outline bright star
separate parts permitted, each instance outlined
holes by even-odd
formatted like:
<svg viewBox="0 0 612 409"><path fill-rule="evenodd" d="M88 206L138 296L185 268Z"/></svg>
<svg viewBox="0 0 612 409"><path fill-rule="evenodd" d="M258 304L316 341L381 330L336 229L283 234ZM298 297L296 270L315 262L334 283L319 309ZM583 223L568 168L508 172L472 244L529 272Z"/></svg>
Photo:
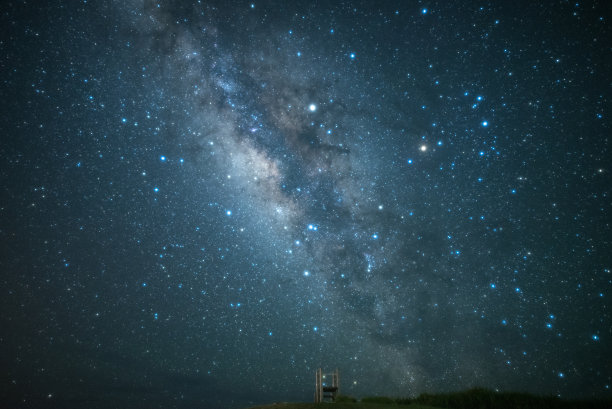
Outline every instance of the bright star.
<svg viewBox="0 0 612 409"><path fill-rule="evenodd" d="M317 110L317 106L314 104L310 104L308 108L310 110L308 111L315 112Z"/></svg>

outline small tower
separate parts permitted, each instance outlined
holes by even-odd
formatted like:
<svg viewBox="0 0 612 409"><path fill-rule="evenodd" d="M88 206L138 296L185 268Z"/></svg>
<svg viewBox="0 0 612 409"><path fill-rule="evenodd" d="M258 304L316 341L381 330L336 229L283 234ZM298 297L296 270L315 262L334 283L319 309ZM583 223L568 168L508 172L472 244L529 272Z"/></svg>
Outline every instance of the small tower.
<svg viewBox="0 0 612 409"><path fill-rule="evenodd" d="M315 403L330 402L335 402L337 396L339 391L339 372L337 368L333 373L322 373L322 369L318 368L316 372L315 401Z"/></svg>

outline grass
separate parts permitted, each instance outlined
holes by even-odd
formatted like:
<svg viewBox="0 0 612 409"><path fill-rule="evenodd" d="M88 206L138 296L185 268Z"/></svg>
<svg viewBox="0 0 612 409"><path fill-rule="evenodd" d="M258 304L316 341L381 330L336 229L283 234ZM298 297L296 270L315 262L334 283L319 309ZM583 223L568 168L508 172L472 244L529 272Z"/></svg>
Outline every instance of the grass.
<svg viewBox="0 0 612 409"><path fill-rule="evenodd" d="M381 408L386 409L395 407L409 409L439 409L439 408L417 404L402 405L392 404L368 403L360 402L350 403L324 403L320 404L308 403L278 403L270 405L258 406L249 409L376 409Z"/></svg>
<svg viewBox="0 0 612 409"><path fill-rule="evenodd" d="M533 395L524 393L498 392L480 388L476 388L465 391L441 394L422 394L415 398L392 398L380 396L362 398L358 403L356 398L345 396L340 396L336 403L324 403L320 404L308 403L277 403L272 405L258 406L251 409L437 409L441 408L450 409L579 409L605 409L612 408L612 400L595 400L587 401L565 400L554 397Z"/></svg>

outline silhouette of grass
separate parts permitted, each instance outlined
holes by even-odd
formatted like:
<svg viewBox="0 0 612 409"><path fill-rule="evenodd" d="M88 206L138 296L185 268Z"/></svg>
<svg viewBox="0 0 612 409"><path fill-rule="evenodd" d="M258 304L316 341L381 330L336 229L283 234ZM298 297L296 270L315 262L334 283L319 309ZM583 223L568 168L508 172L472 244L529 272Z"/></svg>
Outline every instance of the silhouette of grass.
<svg viewBox="0 0 612 409"><path fill-rule="evenodd" d="M324 409L328 407L332 409L435 409L443 408L448 409L607 409L612 408L612 400L564 400L549 396L539 396L525 393L503 392L496 392L481 388L476 388L465 391L439 394L432 394L424 393L415 398L393 398L381 396L374 396L362 398L359 402L355 398L348 396L339 396L336 403L279 403L263 406L258 406L251 409Z"/></svg>
<svg viewBox="0 0 612 409"><path fill-rule="evenodd" d="M354 402L338 402L334 403L322 403L318 404L312 403L278 403L262 406L257 406L249 409L327 409L386 409L390 408L413 409L440 409L434 407L417 404L413 404L400 406L394 403L389 404Z"/></svg>
<svg viewBox="0 0 612 409"><path fill-rule="evenodd" d="M342 395L338 395L336 398L336 403L355 403L359 401L355 398L350 396Z"/></svg>
<svg viewBox="0 0 612 409"><path fill-rule="evenodd" d="M403 403L404 401L437 407L452 409L514 409L518 408L525 409L604 409L612 407L612 401L587 401L563 400L556 397L546 396L538 396L525 393L503 392L495 392L490 390L479 388L476 388L465 391L441 394L422 394L418 397L414 399L404 400L396 400L397 403Z"/></svg>
<svg viewBox="0 0 612 409"><path fill-rule="evenodd" d="M387 404L385 405L393 404L397 404L396 399L391 398L383 396L371 396L369 397L365 397L361 399L362 404L363 403L380 404Z"/></svg>

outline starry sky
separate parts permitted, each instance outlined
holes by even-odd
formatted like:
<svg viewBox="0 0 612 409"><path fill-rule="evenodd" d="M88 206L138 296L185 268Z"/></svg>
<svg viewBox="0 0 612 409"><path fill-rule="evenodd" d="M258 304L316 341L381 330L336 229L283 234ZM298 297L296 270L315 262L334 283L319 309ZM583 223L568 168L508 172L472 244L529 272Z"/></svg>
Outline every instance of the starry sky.
<svg viewBox="0 0 612 409"><path fill-rule="evenodd" d="M342 394L406 396L479 387L581 398L611 398L612 375L612 320L610 306L612 275L610 102L611 88L610 6L604 1L497 2L487 1L306 2L172 1L125 0L32 3L15 1L1 5L0 230L0 359L2 400L18 407L184 407L237 408L276 401L311 401L316 368L339 369Z"/></svg>

